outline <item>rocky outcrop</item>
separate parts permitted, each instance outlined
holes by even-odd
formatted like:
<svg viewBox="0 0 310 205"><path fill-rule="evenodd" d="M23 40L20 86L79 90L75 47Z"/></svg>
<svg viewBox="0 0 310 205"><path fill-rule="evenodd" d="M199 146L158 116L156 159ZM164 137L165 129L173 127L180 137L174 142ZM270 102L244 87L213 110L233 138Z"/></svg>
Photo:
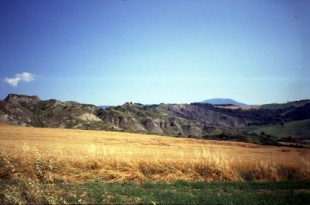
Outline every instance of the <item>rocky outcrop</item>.
<svg viewBox="0 0 310 205"><path fill-rule="evenodd" d="M38 104L40 104L41 101L39 97L37 96L31 96L21 95L13 94L9 94L4 100L4 102L7 102L15 105L19 105L25 107L29 109L35 109Z"/></svg>
<svg viewBox="0 0 310 205"><path fill-rule="evenodd" d="M161 121L157 119L147 118L149 119L145 119L142 123L147 130L151 133L159 134L163 134L165 132L163 131L167 129L167 127L162 127L163 122L159 122Z"/></svg>

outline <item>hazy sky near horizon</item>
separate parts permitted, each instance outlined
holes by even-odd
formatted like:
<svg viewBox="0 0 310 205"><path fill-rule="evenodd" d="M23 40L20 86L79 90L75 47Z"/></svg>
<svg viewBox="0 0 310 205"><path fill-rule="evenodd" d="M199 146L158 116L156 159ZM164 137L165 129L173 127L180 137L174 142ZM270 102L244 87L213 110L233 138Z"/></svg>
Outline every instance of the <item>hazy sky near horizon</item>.
<svg viewBox="0 0 310 205"><path fill-rule="evenodd" d="M70 100L98 105L118 105L128 102L137 102L146 104L161 103L189 103L217 97L230 98L248 104L258 104L306 99L310 99L310 0L124 0L6 0L0 2L0 67L1 73L0 98L4 98L10 93L37 95L44 100L53 98L63 101Z"/></svg>

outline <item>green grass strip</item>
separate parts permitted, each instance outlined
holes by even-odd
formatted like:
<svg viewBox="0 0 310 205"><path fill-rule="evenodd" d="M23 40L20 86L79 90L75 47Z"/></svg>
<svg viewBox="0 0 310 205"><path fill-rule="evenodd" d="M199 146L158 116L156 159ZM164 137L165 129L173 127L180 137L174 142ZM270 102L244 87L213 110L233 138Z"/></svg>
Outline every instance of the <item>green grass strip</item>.
<svg viewBox="0 0 310 205"><path fill-rule="evenodd" d="M37 183L30 181L21 181L13 183L11 182L0 181L0 203L5 204L20 203L18 204L36 203L53 204L57 203L82 204L310 204L310 181L265 182L194 182L178 181L170 183L164 182L147 182L136 184L131 182L113 183L108 183L98 180L99 181L80 183L67 183L61 182L50 184Z"/></svg>

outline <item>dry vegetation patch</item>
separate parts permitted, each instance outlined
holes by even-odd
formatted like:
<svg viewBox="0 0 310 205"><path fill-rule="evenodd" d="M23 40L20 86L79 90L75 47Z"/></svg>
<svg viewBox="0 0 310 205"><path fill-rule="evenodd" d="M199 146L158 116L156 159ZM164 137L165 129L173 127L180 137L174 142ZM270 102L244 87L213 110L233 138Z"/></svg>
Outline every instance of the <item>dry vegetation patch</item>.
<svg viewBox="0 0 310 205"><path fill-rule="evenodd" d="M1 179L13 179L28 178L45 182L60 181L80 181L100 179L107 181L131 181L138 182L151 180L156 181L194 180L209 181L221 180L234 181L240 180L277 181L293 179L308 180L310 176L310 149L286 148L256 145L244 143L212 141L157 136L114 132L65 129L36 128L12 126L0 124L0 160L1 166L0 175Z"/></svg>

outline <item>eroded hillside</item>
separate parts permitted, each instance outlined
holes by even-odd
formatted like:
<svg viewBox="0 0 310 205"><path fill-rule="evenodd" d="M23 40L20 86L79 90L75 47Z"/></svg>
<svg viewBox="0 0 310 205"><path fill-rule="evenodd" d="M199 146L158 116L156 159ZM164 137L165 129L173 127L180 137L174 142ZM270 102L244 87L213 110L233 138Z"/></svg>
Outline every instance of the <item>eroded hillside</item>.
<svg viewBox="0 0 310 205"><path fill-rule="evenodd" d="M37 96L31 96L10 94L2 101L0 101L0 120L7 123L25 126L42 127L65 128L87 129L94 130L109 130L174 136L199 137L217 139L215 136L228 136L229 139L235 138L243 141L245 131L251 134L251 130L256 130L261 127L273 125L282 126L292 120L302 120L310 118L309 109L310 103L306 103L302 106L295 107L291 106L284 109L229 109L224 106L215 106L208 104L195 103L189 104L170 104L146 105L131 103L126 103L120 106L110 107L105 109L89 104L83 104L71 101L63 102L54 99L48 100L42 100ZM242 134L239 130L243 130Z"/></svg>

